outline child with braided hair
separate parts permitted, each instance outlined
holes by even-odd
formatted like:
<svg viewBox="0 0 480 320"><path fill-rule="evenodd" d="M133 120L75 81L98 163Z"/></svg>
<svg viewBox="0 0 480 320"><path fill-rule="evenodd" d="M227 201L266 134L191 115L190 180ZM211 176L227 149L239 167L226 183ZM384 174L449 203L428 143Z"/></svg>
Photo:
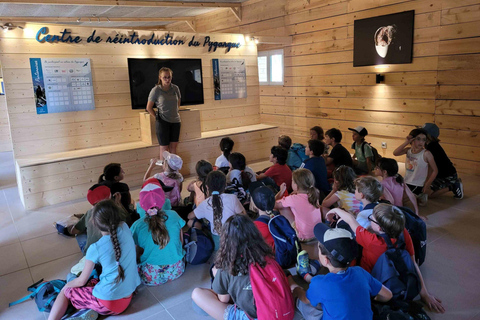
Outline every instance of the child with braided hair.
<svg viewBox="0 0 480 320"><path fill-rule="evenodd" d="M119 207L111 200L103 200L95 205L91 218L102 234L102 238L88 248L86 255L85 267L79 277L67 283L57 297L49 315L48 320L61 319L70 303L77 309L92 309L91 313L96 313L104 315L114 315L119 314L126 310L131 301L133 292L140 283L140 278L136 269L135 245L128 225L120 220ZM102 272L98 280L94 279L88 281L96 263L102 265Z"/></svg>
<svg viewBox="0 0 480 320"><path fill-rule="evenodd" d="M229 217L238 214L245 214L245 210L235 194L228 194L224 193L226 185L226 177L224 173L220 171L213 171L208 174L206 181L209 197L201 203L189 214L188 218L193 219L195 218L200 219L204 218L209 221L213 239L215 244L215 250L219 249L220 236L222 225Z"/></svg>
<svg viewBox="0 0 480 320"><path fill-rule="evenodd" d="M185 222L175 211L162 209L165 203L166 195L160 186L153 184L148 184L140 191L140 205L146 212L146 218L137 220L132 226L131 229L136 246L143 248L137 251L143 252L139 257L138 271L141 279L144 284L150 286L160 285L178 278L184 273L185 265L183 258L185 253L182 247L183 240L182 231Z"/></svg>

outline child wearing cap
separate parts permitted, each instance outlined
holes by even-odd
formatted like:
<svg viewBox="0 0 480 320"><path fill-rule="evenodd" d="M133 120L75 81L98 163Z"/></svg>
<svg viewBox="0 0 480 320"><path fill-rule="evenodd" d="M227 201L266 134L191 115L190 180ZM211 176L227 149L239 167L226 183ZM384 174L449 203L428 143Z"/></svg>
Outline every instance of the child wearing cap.
<svg viewBox="0 0 480 320"><path fill-rule="evenodd" d="M131 229L134 241L137 246L143 249L143 253L139 257L138 271L142 282L146 285L152 286L159 285L178 278L184 273L185 265L183 258L185 254L182 245L183 241L182 228L186 223L174 210L166 210L164 206L166 199L165 194L161 187L155 184L148 184L140 191L140 205L147 213L144 219L139 219L132 225Z"/></svg>
<svg viewBox="0 0 480 320"><path fill-rule="evenodd" d="M390 204L381 203L374 208L372 214L367 218L371 222L370 231L358 223L351 215L344 211L339 209L332 209L328 214L334 214L348 224L355 234L357 243L363 247L360 266L370 273L378 259L387 249L387 245L380 234L385 233L390 237L393 245L402 233L405 244L405 250L407 250L414 264L421 283L421 288L420 295L422 300L431 310L442 313L445 311L440 300L428 292L420 270L415 260L415 255L412 240L408 232L405 228L405 218L402 211L396 207Z"/></svg>
<svg viewBox="0 0 480 320"><path fill-rule="evenodd" d="M167 152L169 151L164 151L163 155L164 161L164 172L158 173L152 176L162 181L165 185L173 187L173 190L166 193L166 197L170 200L172 207L180 206L182 202L181 195L182 188L183 184L183 175L178 171L182 168L183 160L178 155ZM151 172L158 159L154 158L150 160L150 164L144 176L144 181L150 177Z"/></svg>
<svg viewBox="0 0 480 320"><path fill-rule="evenodd" d="M356 150L352 158L355 171L358 175L369 174L373 169L373 153L371 148L369 144L365 142L365 136L368 135L368 131L362 126L358 126L354 128L348 128L352 133L353 144L351 148Z"/></svg>
<svg viewBox="0 0 480 320"><path fill-rule="evenodd" d="M274 240L269 230L268 223L270 219L270 215L272 215L275 204L275 194L271 187L266 187L263 183L259 182L255 182L250 185L251 186L250 190L251 196L253 203L258 210L259 216L254 222L255 225L262 235L266 243L274 250L275 247Z"/></svg>
<svg viewBox="0 0 480 320"><path fill-rule="evenodd" d="M462 181L458 177L456 169L439 143L439 129L437 125L433 123L425 123L422 127L427 133L427 137L426 150L430 151L432 154L438 169L438 173L434 181L432 182L431 186L432 192L431 197L438 196L448 191L452 191L455 199L463 199L463 186Z"/></svg>
<svg viewBox="0 0 480 320"><path fill-rule="evenodd" d="M349 267L351 262L357 256L357 245L351 233L345 229L337 228L332 229L320 222L314 229L315 236L318 240L319 262L329 270L329 274L312 277L309 273L308 257L299 274L310 284L307 291L295 283L292 277L288 277L294 297L298 298L296 303L298 308L305 320L319 320L342 319L355 320L366 319L371 320L373 316L371 308L371 297L380 302L385 302L391 299L392 292L360 267Z"/></svg>

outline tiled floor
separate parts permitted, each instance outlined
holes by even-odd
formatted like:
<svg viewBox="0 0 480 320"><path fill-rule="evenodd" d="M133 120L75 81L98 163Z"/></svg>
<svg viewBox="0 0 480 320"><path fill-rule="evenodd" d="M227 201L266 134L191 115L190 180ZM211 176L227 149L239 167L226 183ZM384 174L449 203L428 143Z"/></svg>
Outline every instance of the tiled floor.
<svg viewBox="0 0 480 320"><path fill-rule="evenodd" d="M75 240L58 235L51 223L73 213L84 213L89 207L88 201L77 201L48 207L33 211L26 211L21 204L16 187L13 161L11 153L0 153L0 319L46 319L46 316L38 311L33 301L28 301L16 306L9 308L8 303L26 295L28 286L41 278L50 279L64 278L71 267L80 259L81 255ZM476 212L480 206L480 182L478 177L463 175L466 197L462 200L454 200L449 194L435 200L431 200L426 208L421 208L422 214L428 215L428 240L427 259L421 269L430 292L442 299L447 311L445 315L431 314L432 319L480 319L480 248L480 215ZM107 318L144 319L210 319L193 313L190 295L193 288L197 286L209 287L208 265L188 267L184 275L176 281L157 287L140 287L139 292L126 312L120 316ZM139 190L132 190L132 196L137 199Z"/></svg>

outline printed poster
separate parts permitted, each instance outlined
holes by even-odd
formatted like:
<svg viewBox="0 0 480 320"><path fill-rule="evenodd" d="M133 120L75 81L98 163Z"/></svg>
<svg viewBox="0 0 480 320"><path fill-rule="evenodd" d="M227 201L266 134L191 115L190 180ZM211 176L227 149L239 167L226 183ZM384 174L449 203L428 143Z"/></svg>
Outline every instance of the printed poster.
<svg viewBox="0 0 480 320"><path fill-rule="evenodd" d="M247 98L246 73L246 67L244 59L212 59L214 86L214 92L215 100Z"/></svg>
<svg viewBox="0 0 480 320"><path fill-rule="evenodd" d="M33 83L33 87L37 114L42 114L63 112L91 110L95 109L90 59L86 58L73 59L69 58L30 58L31 71Z"/></svg>

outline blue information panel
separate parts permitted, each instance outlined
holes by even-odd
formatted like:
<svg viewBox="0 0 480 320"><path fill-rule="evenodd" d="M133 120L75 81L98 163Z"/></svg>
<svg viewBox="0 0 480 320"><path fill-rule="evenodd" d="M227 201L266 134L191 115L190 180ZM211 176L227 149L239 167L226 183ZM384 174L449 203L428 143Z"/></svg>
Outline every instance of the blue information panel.
<svg viewBox="0 0 480 320"><path fill-rule="evenodd" d="M51 58L30 58L30 62L36 108L37 114L55 113L62 112L91 110L95 109L90 59L86 58L77 59Z"/></svg>
<svg viewBox="0 0 480 320"><path fill-rule="evenodd" d="M241 59L212 59L214 86L214 92L215 100L235 99L247 97L246 76L246 71L245 60Z"/></svg>

